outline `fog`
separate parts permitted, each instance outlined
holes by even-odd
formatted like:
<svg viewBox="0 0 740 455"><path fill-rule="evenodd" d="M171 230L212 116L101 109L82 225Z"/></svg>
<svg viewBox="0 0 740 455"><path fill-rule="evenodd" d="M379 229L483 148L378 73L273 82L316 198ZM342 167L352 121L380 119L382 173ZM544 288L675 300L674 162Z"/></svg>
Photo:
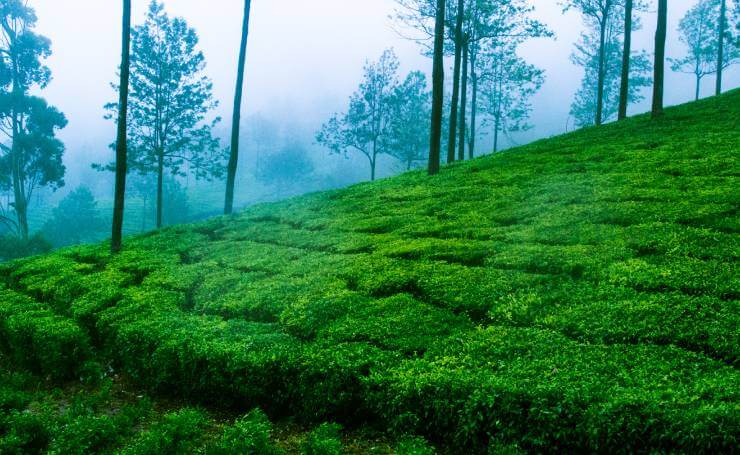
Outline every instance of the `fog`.
<svg viewBox="0 0 740 455"><path fill-rule="evenodd" d="M431 74L431 60L423 56L419 45L400 36L391 18L398 5L392 0L254 0L252 10L243 118L242 174L248 174L261 152L250 148L249 134L281 134L283 141L305 142L311 149L317 170L330 179L326 186L338 186L367 179L366 161L332 155L313 144L314 131L334 112L343 110L360 80L365 59L376 59L385 48L393 47L402 62L401 73L417 69ZM91 187L102 199L110 198L109 176L91 170L90 163L111 161L109 145L115 137L114 123L104 119L103 105L117 98L110 86L120 60L120 2L115 0L30 0L39 18L37 31L51 39L53 55L47 61L54 79L42 95L66 114L69 124L58 136L66 143L67 184L57 195L43 194L53 202L81 183ZM553 39L533 39L521 47L521 55L546 71L546 83L533 100L532 130L514 137L509 146L564 132L568 126L570 103L581 82L582 70L571 63L569 57L584 25L576 12L563 13L558 0L536 0L535 17L549 26L557 36ZM217 131L222 138L228 137L242 12L242 0L171 0L163 2L170 15L182 17L198 32L207 63L206 74L213 79L215 96L221 103L217 112L224 120ZM668 71L666 83L666 100L669 105L690 101L693 95L693 77ZM694 0L670 0L668 57L680 57L686 52L676 35L677 24ZM270 188L261 188L245 177L239 181L237 201L242 205L283 195ZM645 49L652 53L655 11L641 13L643 28L634 38L634 49ZM149 0L133 0L135 26L143 21ZM736 65L727 71L725 88L739 86L740 74ZM381 165L381 178L397 171L388 160ZM630 108L631 114L648 110L646 101ZM483 137L480 150L490 149L490 138ZM711 93L712 78L707 77L704 96ZM215 188L213 200L221 197Z"/></svg>

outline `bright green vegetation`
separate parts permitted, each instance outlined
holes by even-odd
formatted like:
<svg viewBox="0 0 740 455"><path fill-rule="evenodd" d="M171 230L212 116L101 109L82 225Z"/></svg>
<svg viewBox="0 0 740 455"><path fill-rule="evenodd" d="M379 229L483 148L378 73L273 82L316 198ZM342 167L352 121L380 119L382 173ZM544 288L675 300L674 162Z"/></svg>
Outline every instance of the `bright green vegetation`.
<svg viewBox="0 0 740 455"><path fill-rule="evenodd" d="M655 122L644 116L539 142L509 152L451 166L434 179L414 171L397 178L255 207L237 216L166 229L127 241L125 253L110 258L106 246L78 247L0 267L0 344L14 366L61 383L84 376L94 361L107 376L119 375L151 396L179 404L175 411L160 410L149 424L128 423L129 415L143 416L135 402L93 424L110 429L113 439L138 431L124 441L107 442L105 447L126 447L127 453L163 453L163 447L185 441L202 419L215 444L273 444L264 434L270 422L291 421L308 431L296 445L302 453L338 453L340 429L374 429L399 442L398 453L432 453L422 438L457 452L484 452L489 444L503 450L631 451L638 450L729 451L737 447L740 422L738 231L740 92L671 109ZM27 408L28 399L11 394L0 403L2 443L34 422L14 422L18 415L30 420L44 412L44 406ZM210 422L197 408L252 414L220 425ZM73 430L44 448L97 443Z"/></svg>

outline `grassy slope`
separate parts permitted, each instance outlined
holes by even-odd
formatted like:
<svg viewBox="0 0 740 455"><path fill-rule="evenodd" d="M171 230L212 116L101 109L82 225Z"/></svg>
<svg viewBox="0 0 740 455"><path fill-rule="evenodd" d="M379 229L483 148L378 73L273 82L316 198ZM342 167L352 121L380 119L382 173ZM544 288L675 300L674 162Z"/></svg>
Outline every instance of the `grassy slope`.
<svg viewBox="0 0 740 455"><path fill-rule="evenodd" d="M737 260L740 92L668 110L664 119L651 122L646 116L538 142L509 152L449 167L433 179L419 173L253 208L237 216L168 229L128 240L125 254L110 259L104 246L83 247L0 266L0 344L16 364L61 381L76 376L89 359L101 362L155 393L243 411L258 405L274 418L293 417L297 422L316 423L328 420L418 434L453 447L479 450L489 443L515 444L528 451L544 448L618 450L653 448L714 451L736 447L740 421L738 357L740 346Z"/></svg>

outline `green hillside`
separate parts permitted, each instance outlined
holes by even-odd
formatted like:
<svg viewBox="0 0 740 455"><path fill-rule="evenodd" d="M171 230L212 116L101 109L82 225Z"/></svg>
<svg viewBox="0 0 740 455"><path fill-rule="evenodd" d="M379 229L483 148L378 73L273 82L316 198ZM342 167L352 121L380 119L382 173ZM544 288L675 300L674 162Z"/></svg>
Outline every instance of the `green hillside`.
<svg viewBox="0 0 740 455"><path fill-rule="evenodd" d="M440 449L456 453L485 452L488 446L511 451L598 451L671 450L713 452L736 450L740 431L740 306L737 264L740 190L740 90L721 97L668 109L665 117L653 122L646 116L545 140L504 153L450 166L431 179L422 172L252 208L234 217L167 229L127 240L125 253L110 258L105 245L81 247L0 266L0 349L7 367L0 383L0 452L28 444L65 454L64 447L88 447L90 452L125 449L130 453L166 453L167 444L189 444L209 453L239 453L224 440L267 437L270 425L258 411L232 423L233 419L259 406L274 424L271 441L259 442L289 451L312 444L333 446L332 427L326 425L301 436L325 421L343 425L345 451L371 451L353 436L382 439L375 452L431 453L421 440L403 441L403 435L421 436ZM283 432L297 433L295 445L280 442ZM28 442L30 435L46 431L47 439ZM101 427L96 440L85 429Z"/></svg>

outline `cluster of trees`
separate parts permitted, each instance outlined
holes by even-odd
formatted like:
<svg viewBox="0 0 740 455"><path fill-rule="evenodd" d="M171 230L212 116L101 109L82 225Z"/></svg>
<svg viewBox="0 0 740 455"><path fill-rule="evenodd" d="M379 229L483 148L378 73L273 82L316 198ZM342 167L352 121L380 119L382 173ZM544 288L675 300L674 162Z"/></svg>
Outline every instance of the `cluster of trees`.
<svg viewBox="0 0 740 455"><path fill-rule="evenodd" d="M737 19L740 12L740 4L736 3L733 12L728 11L727 0L700 0L688 12L679 23L679 40L690 50L684 57L670 59L672 70L685 73L692 74L695 78L695 100L700 98L702 81L706 76L717 75L715 90L716 95L722 92L722 71L740 60L740 44L739 40L740 23ZM728 20L736 22L734 27L726 25Z"/></svg>
<svg viewBox="0 0 740 455"><path fill-rule="evenodd" d="M409 73L403 81L399 81L398 73L399 61L393 50L386 50L377 62L367 62L364 69L364 78L357 91L351 96L347 112L335 115L323 125L316 138L318 143L327 147L334 153L345 154L351 151L359 152L366 157L369 163L371 180L375 180L378 158L382 155L389 155L395 157L409 169L417 162L424 159L427 146L429 133L426 123L430 115L431 103L425 74L417 71Z"/></svg>
<svg viewBox="0 0 740 455"><path fill-rule="evenodd" d="M394 19L433 59L432 87L423 72L415 71L399 76L399 62L393 50L386 50L377 61L366 63L362 82L350 99L348 109L327 121L316 135L318 143L341 155L356 151L369 160L371 180L376 178L378 160L383 154L394 158L407 170L426 162L431 175L439 172L445 144L447 163L474 157L482 128L493 136L493 151L499 150L499 137L530 128L531 99L544 83L544 71L520 58L518 50L529 39L554 36L552 31L532 17L533 6L530 0L396 0L399 6ZM108 118L118 123L114 162L95 165L96 169L116 172L111 251L120 251L128 176L140 183L129 182L132 193L154 194L153 209L156 228L186 212L187 201L177 179L189 174L203 180L226 180L224 214L232 213L239 152L240 127L251 1L245 0L229 147L222 146L213 129L221 120L212 114L217 105L196 33L183 19L168 16L159 0L151 0L145 22L133 28L131 24L131 0L122 0L122 58L118 80L113 85L119 100L106 106ZM55 136L66 124L65 115L38 96L51 80L51 72L44 62L51 54L51 42L34 31L38 19L26 0L0 0L0 193L8 196L0 201L0 236L11 234L35 251L44 249L44 243L30 237L28 211L31 198L41 187L56 190L64 185L63 145ZM662 0L562 0L563 9L579 11L587 28L575 47L571 60L584 68L584 78L570 110L578 125L599 125L614 118L625 119L628 105L642 99L645 88L653 86L653 115L662 114L668 1ZM716 94L721 93L723 70L740 60L739 5L729 0L698 0L679 24L679 38L690 50L685 57L668 59L672 70L689 73L696 78L695 98L699 98L702 79L716 74ZM109 223L92 216L97 207L89 190L75 190L63 201L43 230L55 245L77 242ZM304 149L288 144L275 154L275 159L255 172L258 180L287 184L314 168ZM645 50L632 50L632 32L643 26L634 14L657 6L658 16L654 59ZM453 60L449 96L445 98L445 57ZM67 217L76 210L92 221L86 226L78 226Z"/></svg>
<svg viewBox="0 0 740 455"><path fill-rule="evenodd" d="M328 147L335 153L359 152L369 160L371 179L375 179L378 156L385 155L393 156L408 169L426 160L430 142L437 144L436 136L447 135L447 163L474 157L482 115L484 125L492 126L495 150L498 150L498 135L527 129L531 110L530 99L544 83L544 72L517 56L518 47L528 39L553 35L542 23L531 18L532 7L527 0L464 0L440 5L434 0L398 0L399 6L395 19L403 28L415 31L412 38L422 45L425 53L441 53L435 60L435 83L430 93L426 78L422 72L411 72L402 83L397 77L398 61L392 51L386 51L377 62L366 64L364 78L358 90L351 96L348 110L331 118L317 134L317 142ZM454 73L450 98L445 108L442 58L454 55ZM428 121L432 116L437 127L430 130Z"/></svg>

